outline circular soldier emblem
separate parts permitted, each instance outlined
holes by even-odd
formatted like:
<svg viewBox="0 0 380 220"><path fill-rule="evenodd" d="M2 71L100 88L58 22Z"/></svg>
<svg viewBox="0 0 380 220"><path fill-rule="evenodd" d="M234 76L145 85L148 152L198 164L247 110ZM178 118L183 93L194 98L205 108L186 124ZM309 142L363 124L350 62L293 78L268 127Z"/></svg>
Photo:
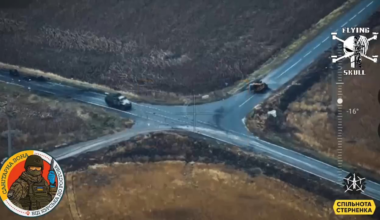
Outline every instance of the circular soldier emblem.
<svg viewBox="0 0 380 220"><path fill-rule="evenodd" d="M0 170L1 180L1 186L0 195L3 202L12 212L25 217L38 217L46 214L53 210L58 204L63 196L65 188L65 183L63 171L58 164L52 157L45 153L39 151L31 150L17 153L10 157L3 165Z"/></svg>

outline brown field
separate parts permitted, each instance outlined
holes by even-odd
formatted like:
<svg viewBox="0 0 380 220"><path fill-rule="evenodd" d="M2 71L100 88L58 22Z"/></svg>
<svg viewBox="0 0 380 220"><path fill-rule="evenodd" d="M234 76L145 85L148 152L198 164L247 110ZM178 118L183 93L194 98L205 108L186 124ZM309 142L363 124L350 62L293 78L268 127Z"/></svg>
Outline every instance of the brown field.
<svg viewBox="0 0 380 220"><path fill-rule="evenodd" d="M116 114L108 112L102 109L68 100L57 98L52 99L34 94L18 87L8 85L4 83L0 83L0 99L1 113L4 109L8 109L15 114L11 121L13 140L12 146L17 150L28 149L38 149L49 150L53 149L59 145L88 140L125 129L131 127L133 123L131 120L122 118ZM7 123L6 118L0 115L0 158L4 157L7 153ZM9 107L5 107L9 101Z"/></svg>
<svg viewBox="0 0 380 220"><path fill-rule="evenodd" d="M340 219L333 215L332 202L325 201L310 193L293 187L281 181L263 176L253 178L244 173L220 165L194 164L189 166L182 162L160 162L161 163L135 164L122 164L111 166L102 166L83 172L70 174L72 180L67 183L72 184L75 195L75 205L82 219L128 219L151 220L155 219L178 220L200 220L217 219L221 220L246 219L268 220L277 219L295 220ZM52 214L40 219L70 219L69 203L66 197ZM367 219L358 217L349 219Z"/></svg>
<svg viewBox="0 0 380 220"><path fill-rule="evenodd" d="M98 151L85 153L78 157L69 158L58 162L66 174L66 192L61 202L55 210L39 219L72 220L88 219L139 220L209 220L213 219L228 220L242 219L247 220L280 220L371 219L366 217L338 217L334 215L332 208L333 201L338 198L342 199L355 198L363 200L363 196L351 197L343 193L341 189L330 183L259 155L245 151L233 146L186 133L164 132L138 136L132 139ZM5 219L14 220L22 218L13 214L1 205L0 212Z"/></svg>
<svg viewBox="0 0 380 220"><path fill-rule="evenodd" d="M0 46L0 61L55 73L68 78L108 86L114 89L127 91L153 90L189 94L193 92L200 94L224 88L246 77L275 54L296 39L303 32L346 1L312 0L306 1L288 0L282 5L275 0L201 1L181 1L133 0L125 1L111 0L107 1L87 0L42 0L40 1L16 1L11 5L0 8Z"/></svg>
<svg viewBox="0 0 380 220"><path fill-rule="evenodd" d="M238 219L277 220L313 220L340 219L332 214L332 202L318 201L318 197L302 190L296 189L281 181L263 176L252 178L242 172L231 170L219 165L195 164L188 166L183 162L159 162L144 164L121 164L110 166L95 166L84 172L67 173L70 178L66 180L68 185L67 193L56 209L51 213L38 219L73 220L85 219L142 220L207 220L211 219L228 220ZM15 220L22 217L17 217L1 206L1 213L5 212L6 219ZM75 193L75 200L69 200L69 193ZM367 219L365 218L349 218L353 219Z"/></svg>
<svg viewBox="0 0 380 220"><path fill-rule="evenodd" d="M276 96L270 99L261 106L265 109L270 106L276 108L282 115L276 120L268 120L264 115L265 111L259 111L257 115L250 118L248 125L251 131L263 134L260 130L268 130L266 137L276 142L286 143L299 150L306 153L327 157L334 160L338 158L337 135L337 119L331 109L331 79L324 69L327 61L319 61L320 65L316 64L309 68L303 75L318 74L323 77L315 83L291 103L287 102L286 92L287 88ZM369 170L368 174L374 174L379 178L380 170L380 138L378 132L378 128L380 121L380 105L378 99L380 77L377 64L365 59L363 61L363 68L366 72L366 76L348 76L344 77L343 93L343 141L342 158L347 167L359 168L365 172ZM368 49L368 55L380 54L380 42L373 41ZM377 12L372 18L369 26L376 30L380 30L379 22L380 12ZM357 108L360 110L354 115L350 114L346 111ZM301 75L295 82L303 79ZM297 86L302 87L298 85L292 85L293 88Z"/></svg>

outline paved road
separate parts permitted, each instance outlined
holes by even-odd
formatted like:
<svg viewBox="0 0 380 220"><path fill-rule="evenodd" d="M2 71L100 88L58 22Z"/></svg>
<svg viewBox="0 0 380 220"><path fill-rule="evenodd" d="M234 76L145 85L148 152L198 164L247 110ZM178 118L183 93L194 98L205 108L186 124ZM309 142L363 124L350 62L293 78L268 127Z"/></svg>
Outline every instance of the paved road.
<svg viewBox="0 0 380 220"><path fill-rule="evenodd" d="M253 95L247 91L242 92L224 100L196 106L170 106L133 103L133 109L129 112L124 112L108 108L104 101L105 94L90 91L50 82L46 83L19 80L9 77L6 71L0 71L0 80L9 83L36 91L64 97L110 109L118 112L122 115L134 119L136 123L131 130L113 135L102 137L92 141L78 144L51 152L54 157L61 159L79 154L88 151L99 149L129 138L135 135L171 129L180 129L199 133L206 136L259 152L279 161L338 184L341 184L343 177L347 172L293 151L261 140L249 134L244 124L243 119L254 107L272 94ZM274 91L295 77L298 73L309 65L336 42L331 40L331 32L338 32L338 36L341 36L341 27L351 27L356 26L365 20L379 8L380 1L363 0L362 2L331 25L280 66L263 79ZM368 181L366 191L366 195L380 201L380 184Z"/></svg>

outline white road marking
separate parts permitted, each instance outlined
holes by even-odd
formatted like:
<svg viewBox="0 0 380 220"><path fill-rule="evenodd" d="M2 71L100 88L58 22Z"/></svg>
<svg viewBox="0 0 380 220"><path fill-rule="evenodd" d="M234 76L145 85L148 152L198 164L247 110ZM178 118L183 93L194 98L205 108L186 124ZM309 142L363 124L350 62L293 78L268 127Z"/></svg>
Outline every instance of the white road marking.
<svg viewBox="0 0 380 220"><path fill-rule="evenodd" d="M101 102L104 102L105 104L105 100L103 99L94 97L94 98L92 99L97 100Z"/></svg>
<svg viewBox="0 0 380 220"><path fill-rule="evenodd" d="M302 57L304 57L304 58L308 56L310 54L311 54L312 51L310 51Z"/></svg>
<svg viewBox="0 0 380 220"><path fill-rule="evenodd" d="M54 95L57 95L55 93L41 89L37 90L40 91L44 91L42 92L46 93ZM31 90L29 86L27 89Z"/></svg>
<svg viewBox="0 0 380 220"><path fill-rule="evenodd" d="M353 20L357 15L356 13L354 16L349 19L349 21Z"/></svg>
<svg viewBox="0 0 380 220"><path fill-rule="evenodd" d="M298 61L291 66L278 76L277 75L276 79L280 77L287 72L296 65L303 60L301 59L298 60Z"/></svg>
<svg viewBox="0 0 380 220"><path fill-rule="evenodd" d="M158 111L163 112L169 114L173 114L167 111L152 107L145 105L140 104L133 102L131 102L133 105L140 106L144 108L152 109ZM97 98L93 98L93 99L98 100L102 102L104 102L104 99Z"/></svg>
<svg viewBox="0 0 380 220"><path fill-rule="evenodd" d="M259 138L257 138L261 141L259 142L263 142L274 147L276 147L286 151L289 151L289 149L287 149L278 145L276 145L267 141L263 140ZM302 156L307 158L308 160L312 161L316 161L321 164L322 164L326 166L328 166L332 168L336 168L335 167L331 165L321 161L318 161L317 160L307 156L303 155ZM292 152L295 153L295 154L300 156L302 155L298 152Z"/></svg>
<svg viewBox="0 0 380 220"><path fill-rule="evenodd" d="M276 79L280 77L287 72L296 65L303 60L301 59L299 60L291 66L278 76L277 75ZM156 108L144 105L135 103L133 103L133 104L152 109L163 112L167 113L171 113L157 108ZM320 43L313 48L313 49L303 56L303 58L307 57L312 51L316 49L320 46L321 46L321 43ZM353 19L359 14L365 10L365 8L359 11L359 12L349 19L350 22ZM239 108L245 104L253 98L253 96L252 96L240 105L239 104ZM329 39L329 37L327 37L321 42L323 43ZM372 0L366 7L369 7L373 2ZM345 26L348 22L345 22L341 27ZM168 118L172 120L176 120L168 117L167 117ZM339 30L337 29L334 31L336 32ZM342 83L336 83L339 84L344 84ZM200 122L205 123L205 122L200 121Z"/></svg>
<svg viewBox="0 0 380 220"><path fill-rule="evenodd" d="M197 121L207 125L212 125L207 122L201 121L202 120L197 120Z"/></svg>
<svg viewBox="0 0 380 220"><path fill-rule="evenodd" d="M152 109L163 112L170 114L171 114L173 113L163 110L153 107L141 104L136 103L132 103L132 104L143 107L147 108Z"/></svg>
<svg viewBox="0 0 380 220"><path fill-rule="evenodd" d="M319 44L314 47L313 50L317 49L321 44L320 42Z"/></svg>
<svg viewBox="0 0 380 220"><path fill-rule="evenodd" d="M301 168L294 165L294 163L290 164L287 163L280 159L276 159L279 161L283 163L288 164L288 165L297 167L297 168L302 170L306 172L312 173L312 174L320 177L329 181L335 182L339 184L342 184L339 182L333 181L331 177L333 177L332 174L334 173L330 172L326 172L325 177L320 176L314 171L315 172L308 170L310 171L306 170L305 170ZM308 163L306 165L310 166L313 164ZM373 3L373 0L371 3L367 5L367 7ZM211 138L215 138L216 137L210 136ZM379 184L375 183L373 183L377 185ZM291 159L295 159L293 158L291 157ZM318 171L319 170L317 166ZM374 189L370 190L373 191L373 190ZM277 158L272 158L275 159ZM104 107L103 105L102 107ZM236 139L235 137L234 139ZM334 168L336 168L335 166Z"/></svg>
<svg viewBox="0 0 380 220"><path fill-rule="evenodd" d="M23 88L24 88L24 86L17 84L5 81L0 81L5 83L8 84L9 84Z"/></svg>
<svg viewBox="0 0 380 220"><path fill-rule="evenodd" d="M181 122L187 124L188 124L188 122L181 120L180 120L173 118L163 115L155 113L150 112L146 112L148 113L159 117L166 118L167 119L176 121Z"/></svg>
<svg viewBox="0 0 380 220"><path fill-rule="evenodd" d="M280 77L296 65L301 61L302 61L302 58L299 60L278 76L275 78L278 79ZM321 43L320 43L313 48L313 49L303 56L303 58L307 57L312 51L316 49L320 46L321 46ZM349 19L349 21L350 21L356 17L359 14L365 10L365 8L359 11L359 12ZM252 97L248 99L243 103L238 107L240 107L250 100ZM321 42L323 43L329 39L329 37L327 37ZM372 0L366 7L370 6L373 2ZM345 22L341 27L345 26L349 22ZM339 30L337 29L334 31L336 32ZM356 24L355 28L357 26Z"/></svg>
<svg viewBox="0 0 380 220"><path fill-rule="evenodd" d="M345 23L340 26L343 27L346 25L347 25L348 22L345 22ZM363 8L363 10L364 10L364 9Z"/></svg>
<svg viewBox="0 0 380 220"><path fill-rule="evenodd" d="M110 142L115 142L117 143L123 140L127 140L134 136L138 136L136 135L152 132L159 131L162 129L151 129L147 131L139 131L134 133L134 135L125 138L124 135L129 135L124 133L126 132L121 132L118 134L110 136L105 140L98 140L100 139L93 141L89 141L85 143L92 143L89 145L82 146L81 147L82 143L75 144L70 146L75 146L75 148L71 151L67 153L68 152L61 153L57 155L55 155L55 159L58 161L79 154L88 150L94 147L97 147L103 144L106 144Z"/></svg>
<svg viewBox="0 0 380 220"><path fill-rule="evenodd" d="M310 171L297 166L295 164L291 164L279 159L272 156L269 156L269 157L282 163L286 164L290 166L295 167L305 172L310 173L319 177L325 179L334 183L341 184L341 183L319 175L315 172ZM199 132L201 135L215 139L227 143L234 145L236 145L235 144L217 137L202 133ZM319 161L316 160L312 158L302 155L302 157L305 157L311 160L317 161L319 163L330 167L335 169L338 167L335 167L329 164ZM249 138L254 138L271 145L282 149L289 150L277 145L275 145L273 144L260 139L261 138L253 137L252 136ZM295 158L291 158L304 164L305 164L310 167L310 164L306 164L306 163ZM375 182L371 182L371 184L375 185L380 186L380 184L379 184ZM279 152L275 152L277 153L286 157L287 156ZM371 197L369 194L363 193L364 194ZM270 149L269 148L265 148L268 149L270 152ZM294 152L292 152L298 154L300 153ZM346 173L347 173L347 171L343 171Z"/></svg>
<svg viewBox="0 0 380 220"><path fill-rule="evenodd" d="M132 102L133 105L140 106L144 108L152 109L158 111L163 112L168 114L172 114L173 113L164 110L149 106ZM97 100L104 103L104 99L95 97L91 99Z"/></svg>
<svg viewBox="0 0 380 220"><path fill-rule="evenodd" d="M366 7L369 7L373 2L372 0L369 4L368 3Z"/></svg>
<svg viewBox="0 0 380 220"><path fill-rule="evenodd" d="M298 161L298 162L307 165L305 166L310 166L310 163L305 162L307 161L300 160L294 157L289 156L274 149L271 149L258 142L257 140L252 140L252 137L248 139L249 147L249 145L253 145L259 148L264 149L264 151L268 152L272 152L274 155L278 155L281 157L285 157ZM215 139L218 139L224 142L228 143L228 141L222 139L217 137L206 134L206 132L201 132L202 135L211 137ZM335 167L317 160L310 158L304 155L301 156L304 157L305 157L311 160L313 160L321 164L324 164L333 168L335 168ZM260 142L265 142L271 145L285 150L289 152L290 150L267 142L260 139L259 138ZM279 159L273 158L273 156L269 156L272 158L281 162L285 163L287 162L282 161ZM227 135L228 137L232 137L229 134L224 132L225 133L221 135ZM291 151L293 152L291 153L299 154L299 153ZM207 129L203 129L204 130L208 131L207 130ZM216 131L214 131L214 133L216 133ZM202 130L202 129L201 127L200 130ZM213 131L211 131L209 132L213 132Z"/></svg>
<svg viewBox="0 0 380 220"><path fill-rule="evenodd" d="M106 107L108 106L104 106L97 104L89 102L91 103L91 104L103 107L103 108L107 108L118 111L128 114L138 116L136 115L128 112L122 111L112 108ZM301 61L303 59L300 59L283 73L280 76L282 75ZM159 109L151 107L145 106L143 107L145 107L153 109L160 111L166 112L166 111ZM246 103L251 99L254 97L252 95L251 97L239 106L240 107ZM310 54L311 52L310 50L304 57ZM373 2L373 1L366 6L369 7ZM318 44L314 49L320 46L322 44ZM360 13L365 9L363 9L358 13ZM329 38L327 38L322 42L324 42ZM351 20L355 17L357 16L355 15ZM173 119L171 120L175 120L177 119ZM338 30L337 28L336 32ZM142 104L141 106L143 106Z"/></svg>
<svg viewBox="0 0 380 220"><path fill-rule="evenodd" d="M252 96L240 105L239 104L239 108L245 104L254 97L253 94Z"/></svg>
<svg viewBox="0 0 380 220"><path fill-rule="evenodd" d="M136 114L125 111L120 110L115 108L107 107L109 106L102 105L92 102L87 101L85 102L93 105L100 106L100 107L109 109L124 113L138 117L140 117ZM72 99L77 100L81 102L83 102L85 101L75 98Z"/></svg>
<svg viewBox="0 0 380 220"><path fill-rule="evenodd" d="M188 120L190 120L190 122L182 121L183 122L186 124L189 124L194 122L194 120L192 117L191 119L189 115L184 115L186 116L181 116L178 118L184 118ZM201 120L196 120L196 122L199 122L206 125L215 127L216 126L212 124ZM176 120L181 121L177 119L172 119L172 120ZM160 116L158 113L158 115L156 114L154 115ZM151 112L150 114L152 114Z"/></svg>
<svg viewBox="0 0 380 220"><path fill-rule="evenodd" d="M364 8L357 13L358 14L359 14L365 10L365 8Z"/></svg>

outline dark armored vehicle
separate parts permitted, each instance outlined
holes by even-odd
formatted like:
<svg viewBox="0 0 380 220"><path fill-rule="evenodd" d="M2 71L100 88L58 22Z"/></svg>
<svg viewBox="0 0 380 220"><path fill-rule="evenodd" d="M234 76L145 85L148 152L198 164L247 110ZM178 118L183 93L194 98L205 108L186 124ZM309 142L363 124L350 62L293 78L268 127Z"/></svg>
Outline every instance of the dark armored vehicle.
<svg viewBox="0 0 380 220"><path fill-rule="evenodd" d="M43 82L47 82L49 78L47 78L43 76L24 76L24 78L23 76L24 80L29 81L34 81Z"/></svg>
<svg viewBox="0 0 380 220"><path fill-rule="evenodd" d="M109 106L113 108L119 109L122 110L130 110L132 107L132 103L124 96L119 93L114 93L116 94L109 94L105 97L105 101L107 104Z"/></svg>
<svg viewBox="0 0 380 220"><path fill-rule="evenodd" d="M12 77L19 77L20 75L21 74L17 71L19 70L9 70L9 75Z"/></svg>
<svg viewBox="0 0 380 220"><path fill-rule="evenodd" d="M35 77L35 80L41 82L47 82L49 78L47 78L43 76L39 76Z"/></svg>
<svg viewBox="0 0 380 220"><path fill-rule="evenodd" d="M249 90L253 92L254 93L262 93L266 92L269 88L268 85L260 80L257 80L255 81L249 85Z"/></svg>

